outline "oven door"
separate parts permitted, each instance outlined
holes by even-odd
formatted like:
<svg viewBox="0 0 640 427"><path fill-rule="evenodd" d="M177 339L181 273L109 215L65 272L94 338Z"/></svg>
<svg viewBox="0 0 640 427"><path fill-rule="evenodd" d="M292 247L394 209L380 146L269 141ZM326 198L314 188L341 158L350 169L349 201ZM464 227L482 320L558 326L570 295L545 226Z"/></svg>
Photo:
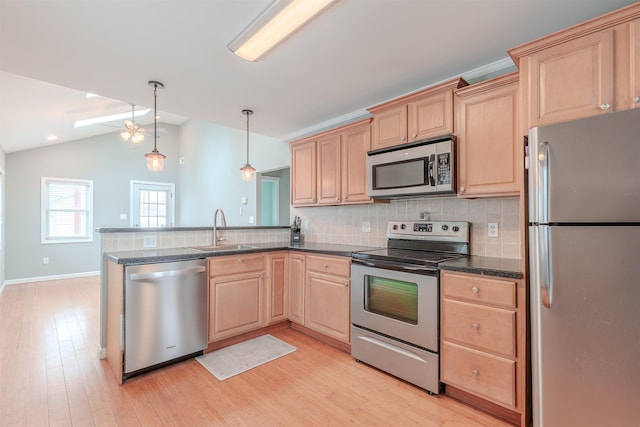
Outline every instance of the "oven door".
<svg viewBox="0 0 640 427"><path fill-rule="evenodd" d="M416 273L368 266L353 262L351 269L351 316L352 324L423 348L435 352L439 350L438 333L439 306L438 277L438 270L427 270Z"/></svg>

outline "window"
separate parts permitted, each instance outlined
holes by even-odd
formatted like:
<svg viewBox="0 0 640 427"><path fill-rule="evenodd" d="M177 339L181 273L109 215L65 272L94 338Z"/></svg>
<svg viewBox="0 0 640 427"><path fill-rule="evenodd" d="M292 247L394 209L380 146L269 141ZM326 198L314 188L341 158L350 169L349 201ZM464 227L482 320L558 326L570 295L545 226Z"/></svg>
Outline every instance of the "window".
<svg viewBox="0 0 640 427"><path fill-rule="evenodd" d="M153 182L131 181L131 226L135 227L150 228L172 227L174 222L174 200L173 196L174 190L174 184Z"/></svg>
<svg viewBox="0 0 640 427"><path fill-rule="evenodd" d="M93 242L93 181L59 178L42 177L41 230L41 243Z"/></svg>

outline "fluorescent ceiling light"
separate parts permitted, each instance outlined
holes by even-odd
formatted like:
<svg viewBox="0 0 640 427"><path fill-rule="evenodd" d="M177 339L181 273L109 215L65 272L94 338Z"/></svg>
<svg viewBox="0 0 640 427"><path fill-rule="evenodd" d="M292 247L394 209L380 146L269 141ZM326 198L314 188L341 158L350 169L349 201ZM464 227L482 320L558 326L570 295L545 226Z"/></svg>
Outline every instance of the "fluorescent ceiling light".
<svg viewBox="0 0 640 427"><path fill-rule="evenodd" d="M49 141L53 141L58 139L59 138L55 135L48 135L47 137L46 135L46 140Z"/></svg>
<svg viewBox="0 0 640 427"><path fill-rule="evenodd" d="M104 123L119 120L127 119L131 117L131 112L122 113L106 116L97 117L83 120L75 121L74 128L96 124ZM151 109L136 110L134 114L135 117L142 116L148 113Z"/></svg>
<svg viewBox="0 0 640 427"><path fill-rule="evenodd" d="M249 61L256 61L263 55L279 43L296 31L337 0L278 0L273 3L262 13L229 44L228 48L237 55Z"/></svg>

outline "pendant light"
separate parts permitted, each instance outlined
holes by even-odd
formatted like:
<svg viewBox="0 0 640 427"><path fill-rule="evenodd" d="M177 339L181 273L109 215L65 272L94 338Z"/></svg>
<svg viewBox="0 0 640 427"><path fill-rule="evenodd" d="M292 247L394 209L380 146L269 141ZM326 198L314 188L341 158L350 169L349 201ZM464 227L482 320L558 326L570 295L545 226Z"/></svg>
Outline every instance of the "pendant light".
<svg viewBox="0 0 640 427"><path fill-rule="evenodd" d="M242 174L242 179L245 181L252 181L254 176L255 170L249 163L249 116L253 114L253 111L249 109L242 110L242 114L246 115L246 125L247 129L246 133L247 143L246 141L247 153L247 161L245 165L240 169Z"/></svg>
<svg viewBox="0 0 640 427"><path fill-rule="evenodd" d="M145 156L147 159L147 166L149 170L154 171L162 171L164 164L164 160L166 156L160 153L157 149L157 91L158 87L163 88L165 87L161 82L155 81L149 81L148 84L154 88L154 148L152 152L145 154Z"/></svg>

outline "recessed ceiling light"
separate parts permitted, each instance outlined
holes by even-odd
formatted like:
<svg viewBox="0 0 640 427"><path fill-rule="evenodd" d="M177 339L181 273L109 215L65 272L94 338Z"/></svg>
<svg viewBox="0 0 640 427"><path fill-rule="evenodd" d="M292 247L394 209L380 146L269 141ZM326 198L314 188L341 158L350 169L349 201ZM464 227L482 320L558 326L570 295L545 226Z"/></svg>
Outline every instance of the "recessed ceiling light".
<svg viewBox="0 0 640 427"><path fill-rule="evenodd" d="M104 116L87 119L76 121L74 124L74 128L96 124L109 122L119 120L127 119L131 117L131 112L127 112L106 116ZM136 110L134 114L135 117L142 116L148 113L151 109Z"/></svg>
<svg viewBox="0 0 640 427"><path fill-rule="evenodd" d="M87 92L86 94L86 98L96 98L101 96L93 93Z"/></svg>
<svg viewBox="0 0 640 427"><path fill-rule="evenodd" d="M47 137L46 135L46 140L49 141L53 141L58 139L59 138L55 135L48 135Z"/></svg>

